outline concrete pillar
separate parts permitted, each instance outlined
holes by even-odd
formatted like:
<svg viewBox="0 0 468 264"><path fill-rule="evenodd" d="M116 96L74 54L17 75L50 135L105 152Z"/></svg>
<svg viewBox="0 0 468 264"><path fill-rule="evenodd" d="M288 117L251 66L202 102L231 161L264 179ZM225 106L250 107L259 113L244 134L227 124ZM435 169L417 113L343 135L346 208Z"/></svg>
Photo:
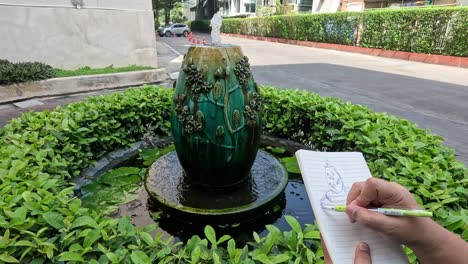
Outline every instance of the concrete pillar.
<svg viewBox="0 0 468 264"><path fill-rule="evenodd" d="M74 69L85 66L95 67L139 65L157 67L156 39L155 38L154 19L151 0L83 0L83 8L77 9L70 0L0 0L0 59L7 59L14 62L23 61L38 61L47 63L57 68Z"/></svg>

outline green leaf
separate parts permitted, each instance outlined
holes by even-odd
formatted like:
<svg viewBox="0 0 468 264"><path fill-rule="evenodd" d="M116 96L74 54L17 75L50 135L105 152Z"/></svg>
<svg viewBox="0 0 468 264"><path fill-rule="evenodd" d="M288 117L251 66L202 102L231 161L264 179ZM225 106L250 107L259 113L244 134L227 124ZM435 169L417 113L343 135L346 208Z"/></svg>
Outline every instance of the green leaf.
<svg viewBox="0 0 468 264"><path fill-rule="evenodd" d="M72 224L71 229L72 229L83 226L87 226L95 228L98 228L98 225L94 219L93 220L90 216L84 215L86 216L81 216L75 219Z"/></svg>
<svg viewBox="0 0 468 264"><path fill-rule="evenodd" d="M132 224L129 217L125 216L123 217L121 217L118 224L118 231L126 235L134 235L135 231L135 227Z"/></svg>
<svg viewBox="0 0 468 264"><path fill-rule="evenodd" d="M301 174L300 169L295 156L291 156L293 157L288 157L281 159L282 162L285 166L287 171L290 173Z"/></svg>
<svg viewBox="0 0 468 264"><path fill-rule="evenodd" d="M152 246L154 244L154 240L151 235L145 232L141 232L140 235L143 240L148 246Z"/></svg>
<svg viewBox="0 0 468 264"><path fill-rule="evenodd" d="M214 251L213 254L213 263L216 264L221 264L221 260L220 257L216 251Z"/></svg>
<svg viewBox="0 0 468 264"><path fill-rule="evenodd" d="M59 255L59 261L84 261L80 254L73 252L65 252Z"/></svg>
<svg viewBox="0 0 468 264"><path fill-rule="evenodd" d="M56 212L50 212L50 211L44 214L43 215L44 220L50 225L59 230L65 227L63 222L64 218L60 213Z"/></svg>
<svg viewBox="0 0 468 264"><path fill-rule="evenodd" d="M270 260L270 258L263 253L259 254L257 254L251 257L254 258L252 259L262 262L260 263L269 264L274 264L274 262Z"/></svg>
<svg viewBox="0 0 468 264"><path fill-rule="evenodd" d="M273 256L270 257L270 261L275 264L285 262L291 259L291 256L286 253L284 253L279 255Z"/></svg>
<svg viewBox="0 0 468 264"><path fill-rule="evenodd" d="M142 251L133 251L130 256L131 260L136 264L147 264L151 263L151 261L149 257Z"/></svg>
<svg viewBox="0 0 468 264"><path fill-rule="evenodd" d="M96 229L89 232L88 233L85 238L83 243L83 247L86 248L90 247L101 237L101 233L99 229Z"/></svg>
<svg viewBox="0 0 468 264"><path fill-rule="evenodd" d="M132 167L122 167L110 171L101 176L98 181L101 183L104 183L113 186L117 186L128 185L133 183L137 183L141 181L141 177L139 175L141 169L140 168Z"/></svg>
<svg viewBox="0 0 468 264"><path fill-rule="evenodd" d="M215 231L211 226L207 225L204 229L204 233L205 235L212 245L216 246L217 245L216 240L216 236Z"/></svg>
<svg viewBox="0 0 468 264"><path fill-rule="evenodd" d="M217 245L219 245L224 242L232 238L230 237L232 236L227 235L223 235L217 242Z"/></svg>
<svg viewBox="0 0 468 264"><path fill-rule="evenodd" d="M198 263L199 260L201 255L201 251L200 246L196 246L192 252L191 255L191 263Z"/></svg>
<svg viewBox="0 0 468 264"><path fill-rule="evenodd" d="M76 213L81 206L81 200L77 198L76 198L72 200L71 200L69 204L69 208L72 212Z"/></svg>
<svg viewBox="0 0 468 264"><path fill-rule="evenodd" d="M168 145L170 146L163 148L145 149L140 152L140 158L142 158L144 162L143 161L143 165L147 166L151 165L155 161L164 155L174 150L176 146L172 145Z"/></svg>
<svg viewBox="0 0 468 264"><path fill-rule="evenodd" d="M37 248L37 245L30 241L25 240L21 240L16 242L15 242L14 246L25 246L35 248Z"/></svg>
<svg viewBox="0 0 468 264"><path fill-rule="evenodd" d="M445 199L441 201L442 204L446 204L454 202L459 200L459 198L457 197L453 197L451 198Z"/></svg>
<svg viewBox="0 0 468 264"><path fill-rule="evenodd" d="M118 258L116 254L111 252L107 252L106 254L105 252L105 255L111 262L115 264L115 263L119 263Z"/></svg>
<svg viewBox="0 0 468 264"><path fill-rule="evenodd" d="M309 231L304 233L304 238L307 239L316 239L314 240L320 239L320 232L318 231Z"/></svg>
<svg viewBox="0 0 468 264"><path fill-rule="evenodd" d="M301 225L300 224L296 218L292 216L288 215L286 215L285 218L287 222L292 228L296 233L301 233L302 231Z"/></svg>
<svg viewBox="0 0 468 264"><path fill-rule="evenodd" d="M26 219L26 217L27 211L28 211L26 207L20 207L16 209L13 215L12 224L17 225L19 225L23 224Z"/></svg>
<svg viewBox="0 0 468 264"><path fill-rule="evenodd" d="M19 260L18 260L12 256L11 256L6 253L2 253L4 254L0 255L0 260L7 263L19 263Z"/></svg>

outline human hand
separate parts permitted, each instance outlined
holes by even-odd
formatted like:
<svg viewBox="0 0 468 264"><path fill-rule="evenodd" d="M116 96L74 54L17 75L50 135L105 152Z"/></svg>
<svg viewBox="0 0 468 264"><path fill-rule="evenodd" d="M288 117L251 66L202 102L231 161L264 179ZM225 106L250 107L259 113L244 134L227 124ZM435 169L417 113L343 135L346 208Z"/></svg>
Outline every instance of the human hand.
<svg viewBox="0 0 468 264"><path fill-rule="evenodd" d="M383 180L374 178L371 178L364 182L354 183L348 194L346 211L352 223L357 223L366 226L383 234L390 239L410 246L425 238L421 237L427 232L427 228L431 225L432 220L426 218L414 217L397 217L389 216L367 210L367 208L374 207L411 209L421 209L416 201L408 190L401 185Z"/></svg>
<svg viewBox="0 0 468 264"><path fill-rule="evenodd" d="M375 178L370 178L364 182L354 183L348 195L346 212L351 222L360 224L368 227L383 234L392 240L410 247L415 253L421 263L462 263L467 260L468 243L456 235L442 227L429 218L423 217L401 217L389 216L367 210L367 208L372 207L415 209L420 208L416 201L408 190L398 184Z"/></svg>

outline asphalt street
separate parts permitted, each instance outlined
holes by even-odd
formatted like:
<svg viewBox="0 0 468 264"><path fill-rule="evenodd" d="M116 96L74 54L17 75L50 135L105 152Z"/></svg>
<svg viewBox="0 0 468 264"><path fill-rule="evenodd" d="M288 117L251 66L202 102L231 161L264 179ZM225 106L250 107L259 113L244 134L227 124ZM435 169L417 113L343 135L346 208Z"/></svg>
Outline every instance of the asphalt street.
<svg viewBox="0 0 468 264"><path fill-rule="evenodd" d="M328 50L236 38L224 37L223 43L240 45L250 60L254 78L259 84L290 88L305 89L326 96L337 97L344 101L365 105L379 112L386 112L409 120L415 123L420 127L443 137L446 145L455 148L459 159L468 166L468 69L428 64L385 58ZM166 67L172 60L180 62L180 55L186 53L191 44L184 38L163 38L158 39L158 54L161 67ZM205 37L210 44L209 34L198 34L201 38ZM173 64L170 71L177 71Z"/></svg>

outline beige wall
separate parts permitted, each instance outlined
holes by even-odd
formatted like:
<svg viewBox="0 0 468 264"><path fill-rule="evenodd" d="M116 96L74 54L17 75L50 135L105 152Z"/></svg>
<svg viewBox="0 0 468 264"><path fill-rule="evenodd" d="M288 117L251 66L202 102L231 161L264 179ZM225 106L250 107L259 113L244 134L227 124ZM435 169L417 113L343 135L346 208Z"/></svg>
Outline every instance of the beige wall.
<svg viewBox="0 0 468 264"><path fill-rule="evenodd" d="M157 60L153 13L151 0L84 0L84 7L76 10L69 0L0 0L0 58L8 59L12 61L38 61L47 63L58 68L73 69L85 66L97 67L137 65L157 67Z"/></svg>
<svg viewBox="0 0 468 264"><path fill-rule="evenodd" d="M338 11L340 7L340 0L314 0L312 6L312 13L333 13Z"/></svg>

